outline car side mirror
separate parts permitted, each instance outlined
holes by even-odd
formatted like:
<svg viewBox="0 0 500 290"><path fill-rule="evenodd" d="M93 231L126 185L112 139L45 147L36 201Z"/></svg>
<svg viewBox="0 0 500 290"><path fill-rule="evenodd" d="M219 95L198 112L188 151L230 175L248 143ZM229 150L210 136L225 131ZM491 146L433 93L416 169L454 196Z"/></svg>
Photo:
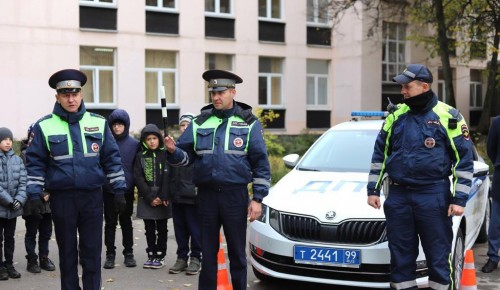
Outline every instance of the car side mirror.
<svg viewBox="0 0 500 290"><path fill-rule="evenodd" d="M291 154L287 155L282 158L284 162L286 168L293 169L297 164L300 158L300 155L296 154Z"/></svg>

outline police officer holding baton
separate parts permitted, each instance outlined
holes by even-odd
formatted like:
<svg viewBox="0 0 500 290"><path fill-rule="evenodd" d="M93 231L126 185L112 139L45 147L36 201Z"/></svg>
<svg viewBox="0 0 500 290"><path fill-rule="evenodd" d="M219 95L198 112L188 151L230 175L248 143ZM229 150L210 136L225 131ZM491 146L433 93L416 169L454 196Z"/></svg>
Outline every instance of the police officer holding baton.
<svg viewBox="0 0 500 290"><path fill-rule="evenodd" d="M185 166L194 162L193 181L198 188L198 211L202 236L202 268L199 280L199 289L215 290L217 286L217 258L220 230L222 225L228 248L232 286L234 290L246 290L247 276L247 262L245 253L247 217L251 223L261 215L262 208L261 201L268 193L270 181L270 167L261 125L256 116L252 114L252 108L245 104L233 101L236 94L235 84L242 83L242 79L233 73L221 70L208 70L202 76L208 83L212 104L201 109L201 114L194 119L176 144L170 136L164 137L168 152L167 159L172 166ZM253 199L249 202L247 185L252 181Z"/></svg>
<svg viewBox="0 0 500 290"><path fill-rule="evenodd" d="M26 153L28 177L28 205L34 214L43 206L41 199L44 190L51 193L51 208L59 254L61 278L61 289L66 290L80 289L78 273L78 258L83 268L82 282L84 290L101 290L101 261L103 210L103 194L101 188L107 178L115 194L114 200L117 211L123 212L126 204L124 193L126 186L119 150L105 118L96 114L87 112L82 97L81 88L85 85L87 78L80 70L66 69L54 73L49 80L49 85L56 90L56 102L52 113L40 119L33 127L31 144Z"/></svg>

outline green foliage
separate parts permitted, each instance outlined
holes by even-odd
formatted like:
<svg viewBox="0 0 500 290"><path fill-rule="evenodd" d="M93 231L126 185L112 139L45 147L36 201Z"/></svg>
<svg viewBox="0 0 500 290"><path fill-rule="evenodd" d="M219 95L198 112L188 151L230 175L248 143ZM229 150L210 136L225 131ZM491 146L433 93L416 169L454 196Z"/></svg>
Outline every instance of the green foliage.
<svg viewBox="0 0 500 290"><path fill-rule="evenodd" d="M319 134L312 134L307 130L303 130L300 135L285 135L279 136L279 140L280 144L284 147L286 154L290 154L294 153L298 154L302 156L309 148L319 137Z"/></svg>
<svg viewBox="0 0 500 290"><path fill-rule="evenodd" d="M268 153L271 157L272 155L277 156L282 156L285 150L282 145L278 143L278 136L274 135L269 132L264 131L264 137ZM275 119L279 117L279 114L271 110L267 111L264 115L262 108L258 108L255 114L258 118L263 128L266 128L268 123L269 124Z"/></svg>
<svg viewBox="0 0 500 290"><path fill-rule="evenodd" d="M286 168L283 161L281 157L271 155L270 157L269 155L269 159L271 170L271 184L273 185L277 183L280 179L290 171L290 169Z"/></svg>

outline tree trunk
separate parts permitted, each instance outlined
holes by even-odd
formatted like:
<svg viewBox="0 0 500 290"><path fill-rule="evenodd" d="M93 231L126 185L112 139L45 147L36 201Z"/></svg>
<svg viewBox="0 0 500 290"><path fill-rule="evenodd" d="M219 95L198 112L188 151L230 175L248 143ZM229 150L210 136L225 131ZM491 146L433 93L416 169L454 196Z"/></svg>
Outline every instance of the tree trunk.
<svg viewBox="0 0 500 290"><path fill-rule="evenodd" d="M489 63L488 70L488 81L487 88L484 105L479 123L476 131L483 133L487 133L490 125L490 117L498 115L500 113L500 109L498 106L498 101L496 98L496 79L498 68L498 52L500 41L500 18L496 18L494 38L494 47L491 59Z"/></svg>
<svg viewBox="0 0 500 290"><path fill-rule="evenodd" d="M436 19L438 26L438 34L439 52L441 60L444 77L446 92L446 102L451 106L456 107L453 85L452 74L450 63L449 54L449 42L446 33L446 26L444 13L443 2L442 0L433 0L433 4L436 11Z"/></svg>

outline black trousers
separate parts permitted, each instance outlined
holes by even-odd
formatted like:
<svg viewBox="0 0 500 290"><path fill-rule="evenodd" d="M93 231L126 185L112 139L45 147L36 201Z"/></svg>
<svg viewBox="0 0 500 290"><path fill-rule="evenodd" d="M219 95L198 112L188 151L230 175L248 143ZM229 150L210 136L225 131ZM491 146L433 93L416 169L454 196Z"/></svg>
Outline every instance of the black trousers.
<svg viewBox="0 0 500 290"><path fill-rule="evenodd" d="M104 218L105 222L104 233L104 241L106 248L106 255L115 255L116 253L115 241L117 224L120 224L122 235L123 254L129 254L133 253L133 228L132 224L133 204L134 199L133 192L125 192L126 208L124 213L120 215L115 211L114 200L114 194L110 192L104 192L103 196L104 200Z"/></svg>
<svg viewBox="0 0 500 290"><path fill-rule="evenodd" d="M167 225L168 219L150 220L152 219L144 219L146 240L147 242L147 247L146 252L148 253L148 257L153 258L164 258L166 255L167 248L168 230Z"/></svg>
<svg viewBox="0 0 500 290"><path fill-rule="evenodd" d="M82 190L51 192L51 207L56 239L59 250L59 266L61 277L61 290L70 290L81 289L79 285L78 268L78 259L80 259L82 267L82 280L83 290L101 290L101 263L102 241L103 207L103 200L101 188L93 190Z"/></svg>
<svg viewBox="0 0 500 290"><path fill-rule="evenodd" d="M17 218L8 219L4 218L0 218L0 267L7 265L13 265L13 257L15 246L15 241L14 236L17 222Z"/></svg>
<svg viewBox="0 0 500 290"><path fill-rule="evenodd" d="M202 239L202 269L199 278L199 290L217 290L217 277L218 265L217 256L220 245L219 239L221 226L223 227L224 235L226 239L232 285L234 290L245 290L247 281L247 262L245 250L246 243L247 211L249 200L247 188L245 186L240 188L226 189L216 189L198 188L198 206Z"/></svg>
<svg viewBox="0 0 500 290"><path fill-rule="evenodd" d="M42 220L32 215L24 217L26 230L25 239L26 258L29 260L38 258L38 255L36 254L37 236L38 234L38 252L40 257L47 257L49 253L49 243L53 230L51 213L42 214Z"/></svg>

